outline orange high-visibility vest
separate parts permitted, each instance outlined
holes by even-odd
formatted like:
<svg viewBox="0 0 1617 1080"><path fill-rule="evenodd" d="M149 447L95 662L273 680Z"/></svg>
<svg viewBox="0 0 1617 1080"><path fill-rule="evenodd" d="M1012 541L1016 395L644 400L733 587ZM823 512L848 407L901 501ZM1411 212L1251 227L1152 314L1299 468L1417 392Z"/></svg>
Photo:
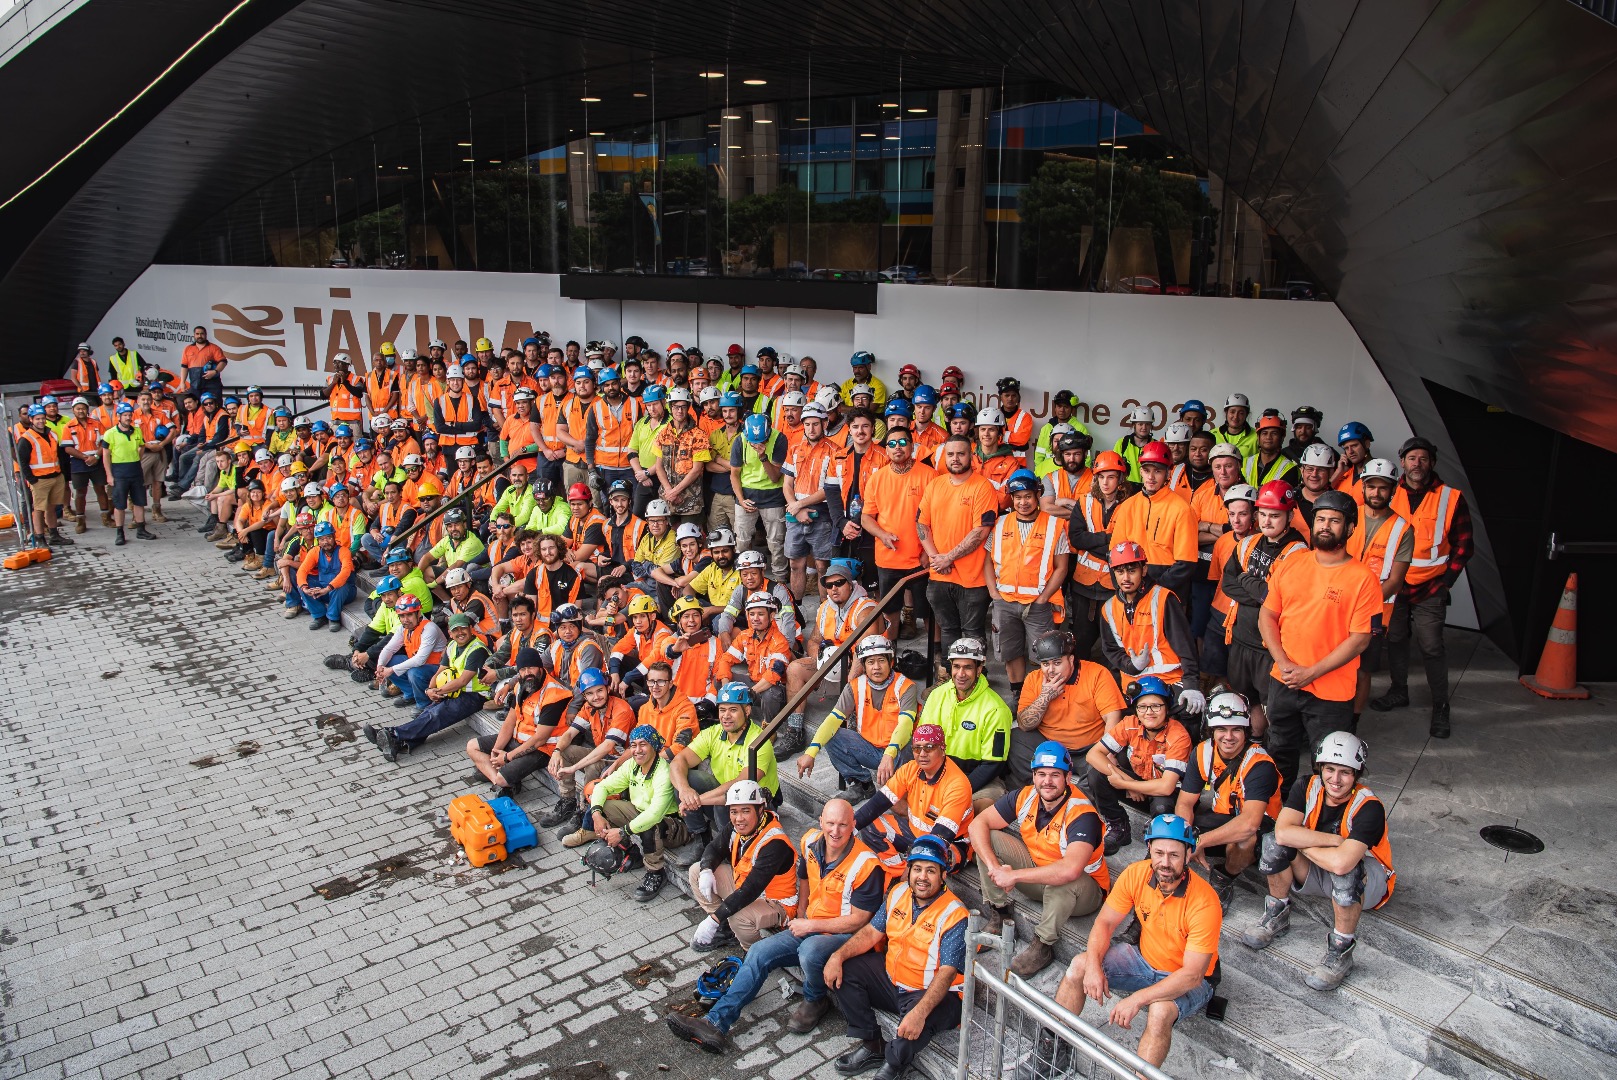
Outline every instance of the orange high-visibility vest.
<svg viewBox="0 0 1617 1080"><path fill-rule="evenodd" d="M1354 817L1363 806L1372 801L1379 803L1379 799L1366 787L1357 783L1350 793L1349 802L1338 824L1337 834L1347 838L1351 833ZM1321 779L1317 775L1309 777L1305 800L1304 823L1307 828L1316 830L1325 805L1324 789ZM1396 877L1392 862L1388 832L1384 830L1382 838L1369 849L1371 854L1387 873L1386 894L1378 908L1390 900L1395 887Z"/></svg>
<svg viewBox="0 0 1617 1080"><path fill-rule="evenodd" d="M48 427L42 433L29 427L22 430L19 435L19 442L25 442L31 447L29 466L33 476L37 478L46 478L57 475L60 471L59 442L54 432Z"/></svg>
<svg viewBox="0 0 1617 1080"><path fill-rule="evenodd" d="M852 838L849 849L835 867L825 870L812 846L822 835L818 828L810 828L801 838L801 850L807 870L808 892L807 908L803 917L810 919L831 919L851 914L854 893L866 884L872 875L881 871L880 862L867 845L856 836Z"/></svg>
<svg viewBox="0 0 1617 1080"><path fill-rule="evenodd" d="M791 847L789 839L772 812L765 811L765 819L751 836L745 837L732 831L731 840L731 862L734 881L738 887L750 875L756 855L767 844L777 839ZM795 916L797 907L797 883L794 857L791 865L769 881L764 890L764 895L780 904L789 916Z"/></svg>
<svg viewBox="0 0 1617 1080"><path fill-rule="evenodd" d="M334 375L327 383L332 389L328 400L332 422L354 424L362 419L362 399L351 392L345 382Z"/></svg>
<svg viewBox="0 0 1617 1080"><path fill-rule="evenodd" d="M1248 774L1255 765L1265 761L1274 766L1273 759L1264 748L1255 744L1249 744L1239 761L1221 773L1215 774L1215 766L1223 763L1212 740L1208 739L1198 746L1194 759L1200 778L1213 792L1213 812L1223 814L1239 814L1244 804L1244 788ZM1282 791L1278 786L1266 804L1265 813L1271 820L1276 819L1283 805Z"/></svg>
<svg viewBox="0 0 1617 1080"><path fill-rule="evenodd" d="M1390 509L1411 522L1414 529L1415 543L1414 556L1406 576L1406 585L1415 586L1442 575L1446 570L1450 552L1448 536L1458 504L1459 491L1447 485L1440 485L1426 494L1417 510L1411 513L1407 489L1400 483L1394 493Z"/></svg>
<svg viewBox="0 0 1617 1080"><path fill-rule="evenodd" d="M1051 865L1064 858L1069 843L1067 833L1072 823L1087 814L1095 814L1099 823L1102 841L1105 835L1105 825L1091 802L1077 786L1070 782L1066 802L1053 814L1042 830L1038 828L1037 822L1040 799L1037 790L1030 785L1022 789L1017 798L1015 824L1036 866ZM1083 869L1104 891L1110 888L1110 874L1105 862L1103 842L1092 851L1092 859Z"/></svg>
<svg viewBox="0 0 1617 1080"><path fill-rule="evenodd" d="M886 930L886 971L895 986L902 991L921 992L926 990L938 972L943 935L969 917L965 905L946 888L918 913L912 911L914 904L908 882L901 882L888 894ZM956 971L950 989L959 993L964 980L963 972Z"/></svg>
<svg viewBox="0 0 1617 1080"><path fill-rule="evenodd" d="M1163 633L1162 611L1165 604L1177 602L1169 591L1153 583L1147 592L1135 604L1133 621L1129 620L1125 606L1120 598L1114 595L1102 607L1102 617L1124 650L1132 656L1143 651L1147 654L1148 664L1132 678L1153 674L1169 684L1179 683L1182 676L1181 660Z"/></svg>
<svg viewBox="0 0 1617 1080"><path fill-rule="evenodd" d="M1405 517L1394 513L1392 520L1380 527L1367 547L1364 540L1365 522L1362 515L1345 546L1349 554L1365 564L1376 576L1378 584L1385 585L1391 575L1394 565L1393 559L1405 530L1412 527ZM1386 599L1383 603L1383 626L1387 624L1391 617L1395 599ZM1412 562L1410 572L1414 572Z"/></svg>
<svg viewBox="0 0 1617 1080"><path fill-rule="evenodd" d="M1032 521L1026 541L1021 538L1020 522L1015 513L1003 514L994 531L991 552L998 591L1008 602L1032 604L1049 583L1054 563L1056 547L1063 533L1060 522L1040 510ZM1063 605L1062 592L1058 589L1049 601L1059 610Z"/></svg>
<svg viewBox="0 0 1617 1080"><path fill-rule="evenodd" d="M640 415L639 400L634 398L625 398L619 406L621 417L614 417L610 406L605 399L597 396L590 407L597 427L597 440L594 450L595 464L600 467L621 469L629 467L628 455L634 426Z"/></svg>
<svg viewBox="0 0 1617 1080"><path fill-rule="evenodd" d="M372 416L386 415L392 418L394 410L389 408L390 400L398 383L393 371L385 369L377 369L368 374L365 381L367 402Z"/></svg>
<svg viewBox="0 0 1617 1080"><path fill-rule="evenodd" d="M1082 586L1092 586L1104 580L1109 580L1109 566L1105 559L1074 547L1071 574L1073 580ZM1085 492L1074 508L1075 512L1069 523L1082 520L1085 532L1105 532L1104 510L1101 502L1092 492ZM1052 475L1064 476L1064 472Z"/></svg>
<svg viewBox="0 0 1617 1080"><path fill-rule="evenodd" d="M855 705L854 728L864 738L879 749L884 749L889 745L900 720L900 703L904 692L913 685L912 681L895 671L892 675L880 708L874 705L872 689L868 676L861 675L854 680Z"/></svg>

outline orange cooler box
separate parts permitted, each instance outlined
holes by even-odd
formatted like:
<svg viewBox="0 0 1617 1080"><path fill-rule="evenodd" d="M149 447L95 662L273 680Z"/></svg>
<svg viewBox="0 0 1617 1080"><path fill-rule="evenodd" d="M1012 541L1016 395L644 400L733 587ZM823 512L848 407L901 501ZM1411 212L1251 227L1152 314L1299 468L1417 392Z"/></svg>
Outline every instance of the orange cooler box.
<svg viewBox="0 0 1617 1080"><path fill-rule="evenodd" d="M504 828L486 799L478 795L464 795L453 800L448 809L452 837L464 848L470 865L481 867L495 861L504 861L507 857Z"/></svg>

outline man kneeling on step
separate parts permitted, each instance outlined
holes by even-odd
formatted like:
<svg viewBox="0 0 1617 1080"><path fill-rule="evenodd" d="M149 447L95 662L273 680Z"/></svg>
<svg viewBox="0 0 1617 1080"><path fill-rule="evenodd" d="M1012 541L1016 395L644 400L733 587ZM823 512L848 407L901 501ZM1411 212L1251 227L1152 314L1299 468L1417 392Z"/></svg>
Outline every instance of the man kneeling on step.
<svg viewBox="0 0 1617 1080"><path fill-rule="evenodd" d="M708 1052L718 1054L728 1049L727 1035L743 1008L758 996L772 970L796 965L803 973L803 999L791 1013L786 1027L795 1035L812 1031L832 1006L822 973L829 957L870 920L883 903L886 879L876 855L854 835L852 804L835 797L826 802L819 819L819 827L803 834L797 865L798 908L802 915L787 922L785 930L765 938L747 950L745 961L727 991L702 1019L670 1012L665 1020L675 1035L698 1044Z"/></svg>
<svg viewBox="0 0 1617 1080"><path fill-rule="evenodd" d="M1324 737L1314 755L1315 775L1293 786L1273 832L1264 838L1259 868L1267 876L1268 890L1261 923L1241 936L1245 945L1262 950L1288 930L1292 904L1297 896L1329 896L1333 907L1333 926L1323 958L1304 980L1311 988L1322 991L1334 990L1352 969L1356 927L1364 910L1380 908L1391 896L1396 882L1390 851L1385 808L1378 798L1359 782L1367 757L1366 745L1353 734L1338 731Z"/></svg>
<svg viewBox="0 0 1617 1080"><path fill-rule="evenodd" d="M690 867L689 876L694 896L707 917L698 926L692 940L692 948L699 953L738 944L748 949L759 941L765 931L781 930L798 912L798 892L795 868L797 856L762 787L755 780L739 779L726 790L725 803L731 825L730 836L710 839L699 861Z"/></svg>
<svg viewBox="0 0 1617 1080"><path fill-rule="evenodd" d="M642 904L655 898L665 885L664 863L666 847L684 845L689 838L680 816L661 737L654 726L642 723L631 730L628 748L629 764L615 769L595 784L589 799L593 832L615 848L631 847L637 837L641 844L632 861L644 865L647 872L632 897Z"/></svg>
<svg viewBox="0 0 1617 1080"><path fill-rule="evenodd" d="M1043 905L1032 941L1011 960L1010 971L1027 979L1050 964L1055 959L1055 946L1060 930L1071 916L1091 914L1101 906L1111 879L1103 855L1104 825L1096 809L1072 780L1072 765L1067 751L1059 742L1047 741L1037 746L1031 758L1032 784L1006 794L972 820L969 833L980 872L983 893L989 907L983 932L998 935L1005 919L1014 918L1010 889L1017 888Z"/></svg>

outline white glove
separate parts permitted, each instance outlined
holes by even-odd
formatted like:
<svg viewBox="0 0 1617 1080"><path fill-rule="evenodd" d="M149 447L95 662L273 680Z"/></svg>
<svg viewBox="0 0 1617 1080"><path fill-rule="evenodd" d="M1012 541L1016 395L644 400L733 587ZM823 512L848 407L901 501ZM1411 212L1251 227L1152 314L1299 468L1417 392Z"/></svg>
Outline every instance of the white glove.
<svg viewBox="0 0 1617 1080"><path fill-rule="evenodd" d="M1132 653L1128 653L1129 658L1136 669L1144 671L1149 665L1150 657L1150 650L1143 649L1138 652Z"/></svg>
<svg viewBox="0 0 1617 1080"><path fill-rule="evenodd" d="M1182 690L1179 699L1179 703L1185 713L1194 716L1199 715L1203 712L1206 702L1204 695L1200 691L1193 689Z"/></svg>
<svg viewBox="0 0 1617 1080"><path fill-rule="evenodd" d="M718 922L713 916L709 916L700 923L695 932L691 942L693 946L708 946L715 940L720 927Z"/></svg>
<svg viewBox="0 0 1617 1080"><path fill-rule="evenodd" d="M698 889L702 898L709 901L717 901L715 872L711 869L702 869L699 875L698 882Z"/></svg>

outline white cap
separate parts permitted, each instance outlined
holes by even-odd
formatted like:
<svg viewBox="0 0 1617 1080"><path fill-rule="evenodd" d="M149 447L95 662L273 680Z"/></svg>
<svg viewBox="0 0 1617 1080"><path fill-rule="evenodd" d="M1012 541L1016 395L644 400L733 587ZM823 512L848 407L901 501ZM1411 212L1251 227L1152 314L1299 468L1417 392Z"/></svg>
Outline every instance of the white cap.
<svg viewBox="0 0 1617 1080"><path fill-rule="evenodd" d="M378 415L373 417L371 425L373 431L383 431L388 429L390 422L389 418L384 415Z"/></svg>
<svg viewBox="0 0 1617 1080"><path fill-rule="evenodd" d="M856 396L864 395L874 398L875 394L871 385L867 383L854 383L850 389L848 394L850 402Z"/></svg>
<svg viewBox="0 0 1617 1080"><path fill-rule="evenodd" d="M513 397L514 401L535 401L537 396L533 390L527 387L521 387L514 392Z"/></svg>
<svg viewBox="0 0 1617 1080"><path fill-rule="evenodd" d="M401 360L406 360L413 361L419 359L418 353L414 349L406 348L399 351L398 358Z"/></svg>
<svg viewBox="0 0 1617 1080"><path fill-rule="evenodd" d="M1366 763L1367 749L1364 743L1353 734L1341 730L1326 735L1321 741L1313 756L1316 768L1325 764L1341 765L1362 773Z"/></svg>
<svg viewBox="0 0 1617 1080"><path fill-rule="evenodd" d="M266 448L260 447L255 451L254 458L255 461L266 461L271 460L271 455Z"/></svg>
<svg viewBox="0 0 1617 1080"><path fill-rule="evenodd" d="M722 397L721 391L715 386L710 385L704 387L697 395L697 403L704 404L709 401L718 400Z"/></svg>
<svg viewBox="0 0 1617 1080"><path fill-rule="evenodd" d="M1255 505L1257 497L1257 490L1252 484L1233 484L1224 494L1222 498L1223 503L1227 506L1234 501L1246 501Z"/></svg>
<svg viewBox="0 0 1617 1080"><path fill-rule="evenodd" d="M837 389L833 386L827 385L821 387L816 393L814 400L829 415L830 411L836 408L839 403L839 395Z"/></svg>
<svg viewBox="0 0 1617 1080"><path fill-rule="evenodd" d="M1251 728L1248 703L1243 696L1230 690L1213 695L1206 705L1205 718L1206 726L1210 728L1225 727Z"/></svg>
<svg viewBox="0 0 1617 1080"><path fill-rule="evenodd" d="M434 338L429 343L429 348L435 348L448 349L444 340Z"/></svg>
<svg viewBox="0 0 1617 1080"><path fill-rule="evenodd" d="M763 570L766 566L766 559L763 553L753 549L749 549L740 553L736 561L736 570L751 569Z"/></svg>
<svg viewBox="0 0 1617 1080"><path fill-rule="evenodd" d="M464 379L464 373L460 364L449 364L446 369L446 379Z"/></svg>
<svg viewBox="0 0 1617 1080"><path fill-rule="evenodd" d="M449 569L444 575L443 584L446 588L452 588L462 584L469 584L472 580L470 573L466 568L457 566Z"/></svg>
<svg viewBox="0 0 1617 1080"><path fill-rule="evenodd" d="M744 605L745 610L761 607L773 610L778 607L778 603L771 593L762 591L752 593L747 596Z"/></svg>
<svg viewBox="0 0 1617 1080"><path fill-rule="evenodd" d="M1250 409L1250 403L1246 394L1238 393L1231 393L1227 398L1225 404L1225 408L1238 407Z"/></svg>
<svg viewBox="0 0 1617 1080"><path fill-rule="evenodd" d="M684 387L680 387L676 386L667 391L667 399L669 403L680 402L690 403L692 399L689 390Z"/></svg>
<svg viewBox="0 0 1617 1080"><path fill-rule="evenodd" d="M1142 406L1134 409L1124 418L1123 422L1128 424L1141 423L1145 423L1149 424L1154 423L1154 417L1151 410L1147 407Z"/></svg>
<svg viewBox="0 0 1617 1080"><path fill-rule="evenodd" d="M277 460L277 467L286 468L291 466L293 462L293 456L288 453L282 453Z"/></svg>
<svg viewBox="0 0 1617 1080"><path fill-rule="evenodd" d="M296 492L298 487L298 478L290 476L283 479L280 488L281 492L290 494Z"/></svg>
<svg viewBox="0 0 1617 1080"><path fill-rule="evenodd" d="M647 505L645 515L646 519L657 517L667 518L671 516L671 508L669 503L662 499L653 499Z"/></svg>
<svg viewBox="0 0 1617 1080"><path fill-rule="evenodd" d="M351 357L346 352L339 352L332 357L333 364L341 364L351 366L352 362Z"/></svg>

